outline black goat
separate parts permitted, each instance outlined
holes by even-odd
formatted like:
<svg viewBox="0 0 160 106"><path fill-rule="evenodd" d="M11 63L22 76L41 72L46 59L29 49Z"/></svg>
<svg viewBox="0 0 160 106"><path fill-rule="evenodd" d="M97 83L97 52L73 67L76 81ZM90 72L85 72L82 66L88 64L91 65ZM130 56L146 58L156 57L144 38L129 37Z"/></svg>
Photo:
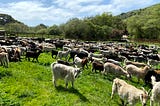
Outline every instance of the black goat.
<svg viewBox="0 0 160 106"><path fill-rule="evenodd" d="M26 54L26 59L27 57L29 62L31 57L32 58L34 59L32 60L33 62L35 58L38 63L38 58L41 52L42 54L42 51L40 50L37 51L27 51Z"/></svg>
<svg viewBox="0 0 160 106"><path fill-rule="evenodd" d="M154 71L148 71L148 72L145 76L145 84L150 86L152 88L151 80L151 76L155 76L156 80L156 81L160 81L160 71L152 70Z"/></svg>
<svg viewBox="0 0 160 106"><path fill-rule="evenodd" d="M57 57L58 51L56 50L52 50L52 59L55 54L55 59Z"/></svg>
<svg viewBox="0 0 160 106"><path fill-rule="evenodd" d="M59 48L62 49L65 44L64 42L56 42L54 43L57 50Z"/></svg>
<svg viewBox="0 0 160 106"><path fill-rule="evenodd" d="M72 50L70 52L70 56L68 60L68 61L72 58L74 62L74 60L75 55L79 54L78 53L78 51Z"/></svg>

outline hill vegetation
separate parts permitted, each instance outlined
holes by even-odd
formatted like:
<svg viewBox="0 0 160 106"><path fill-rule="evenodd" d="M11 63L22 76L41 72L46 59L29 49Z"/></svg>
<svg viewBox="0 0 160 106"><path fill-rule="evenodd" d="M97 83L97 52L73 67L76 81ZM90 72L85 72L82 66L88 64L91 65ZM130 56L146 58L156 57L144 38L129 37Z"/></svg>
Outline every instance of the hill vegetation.
<svg viewBox="0 0 160 106"><path fill-rule="evenodd" d="M157 4L146 8L132 11L115 16L114 16L110 13L102 13L102 14L91 17L87 17L83 19L74 18L69 20L65 23L60 25L47 26L43 24L38 25L34 27L30 27L18 21L17 21L10 16L5 14L0 14L0 27L1 29L5 29L8 33L12 33L20 35L29 34L34 34L34 36L38 34L45 35L42 37L48 37L48 35L55 36L62 36L66 38L80 39L85 40L106 40L117 39L121 39L122 35L126 34L127 35L131 35L131 38L137 39L160 39L160 27L159 22L160 24L160 17L159 19L160 14L159 9L160 11L160 4Z"/></svg>
<svg viewBox="0 0 160 106"><path fill-rule="evenodd" d="M127 27L127 31L128 31L131 36L132 34L134 38L138 38L155 39L160 39L160 25L157 23L160 23L160 17L159 19L160 14L159 9L160 11L160 4L156 4L156 5L143 9L142 9L135 11L130 12L122 15L119 17L123 17L122 19L123 19L124 17L124 21L125 22ZM126 17L125 19L124 16L125 17Z"/></svg>

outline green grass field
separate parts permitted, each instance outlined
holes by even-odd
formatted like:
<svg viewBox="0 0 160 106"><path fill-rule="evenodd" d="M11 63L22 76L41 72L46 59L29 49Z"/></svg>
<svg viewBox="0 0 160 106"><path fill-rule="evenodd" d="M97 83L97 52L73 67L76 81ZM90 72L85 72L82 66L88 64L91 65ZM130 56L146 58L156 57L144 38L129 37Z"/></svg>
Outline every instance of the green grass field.
<svg viewBox="0 0 160 106"><path fill-rule="evenodd" d="M119 97L116 94L112 100L110 99L112 83L114 76L108 76L102 75L98 73L91 72L91 66L89 66L89 70L85 68L80 76L76 79L74 88L72 88L70 82L68 89L65 89L65 84L63 80L59 80L57 83L58 87L56 89L53 85L52 80L52 75L50 67L50 64L56 60L52 59L50 53L42 53L39 58L39 63L31 62L26 61L28 60L22 59L22 62L12 62L9 64L9 68L5 68L1 66L0 67L0 106L121 106L121 102ZM137 79L135 77L131 83L131 81L127 81L127 82L140 88L140 87L144 85L143 82L137 83L136 84ZM139 103L135 106L140 106L141 104ZM144 88L148 89L147 87ZM148 104L149 106L149 101Z"/></svg>

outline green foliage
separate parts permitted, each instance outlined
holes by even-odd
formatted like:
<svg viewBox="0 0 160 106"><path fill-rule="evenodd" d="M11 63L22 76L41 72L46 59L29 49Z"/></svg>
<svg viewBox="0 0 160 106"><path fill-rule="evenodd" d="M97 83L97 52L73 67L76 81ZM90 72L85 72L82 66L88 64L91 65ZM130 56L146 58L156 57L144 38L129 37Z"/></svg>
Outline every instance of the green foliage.
<svg viewBox="0 0 160 106"><path fill-rule="evenodd" d="M28 29L29 28L25 25L20 23L7 23L9 24L5 24L5 27L4 25L5 30L9 33L26 33Z"/></svg>
<svg viewBox="0 0 160 106"><path fill-rule="evenodd" d="M62 33L62 32L59 27L60 26L54 25L48 28L48 34L51 35L61 35Z"/></svg>
<svg viewBox="0 0 160 106"><path fill-rule="evenodd" d="M112 38L111 36L114 31L113 29L122 30L126 29L125 28L125 25L120 18L115 17L108 13L104 13L100 15L96 15L95 17L89 17L82 20L81 20L77 18L72 19L65 24L64 30L66 38L72 38L86 40L109 40L107 39ZM113 37L116 39L120 39L122 38L118 36L121 34L116 34L118 35Z"/></svg>
<svg viewBox="0 0 160 106"><path fill-rule="evenodd" d="M142 10L136 11L137 14L126 19L125 21L127 25L127 29L130 34L133 35L134 38L140 38L155 39L159 39L160 37L160 25L157 23L160 23L160 17L159 19L160 12L158 11L160 8L160 4L159 4L152 6L148 8Z"/></svg>
<svg viewBox="0 0 160 106"><path fill-rule="evenodd" d="M85 31L87 27L87 24L81 20L77 18L74 18L70 20L65 24L64 29L66 39L67 38L81 39L79 38L83 39L85 36Z"/></svg>

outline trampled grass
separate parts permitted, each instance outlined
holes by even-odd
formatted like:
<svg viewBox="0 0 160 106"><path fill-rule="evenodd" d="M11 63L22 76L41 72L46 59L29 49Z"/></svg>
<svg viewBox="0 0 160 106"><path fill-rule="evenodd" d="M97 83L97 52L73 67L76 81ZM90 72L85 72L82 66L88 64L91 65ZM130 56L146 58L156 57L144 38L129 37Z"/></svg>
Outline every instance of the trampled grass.
<svg viewBox="0 0 160 106"><path fill-rule="evenodd" d="M76 79L74 88L71 88L71 84L70 83L68 89L65 89L65 84L63 80L59 80L57 83L58 87L56 89L53 85L52 80L52 74L50 68L50 64L56 59L52 59L50 53L42 53L39 58L39 63L33 62L28 62L27 60L23 59L22 58L22 62L12 62L9 64L9 68L5 68L1 66L0 67L0 105L3 106L121 106L121 102L119 97L115 95L113 99L112 100L110 99L113 76L105 76L98 73L91 72L91 66L89 66L89 70L85 68L80 76ZM140 87L144 85L142 82L138 84L136 83L137 79L133 79L133 82L127 81L128 82L138 87ZM141 104L140 103L135 106L140 106Z"/></svg>

